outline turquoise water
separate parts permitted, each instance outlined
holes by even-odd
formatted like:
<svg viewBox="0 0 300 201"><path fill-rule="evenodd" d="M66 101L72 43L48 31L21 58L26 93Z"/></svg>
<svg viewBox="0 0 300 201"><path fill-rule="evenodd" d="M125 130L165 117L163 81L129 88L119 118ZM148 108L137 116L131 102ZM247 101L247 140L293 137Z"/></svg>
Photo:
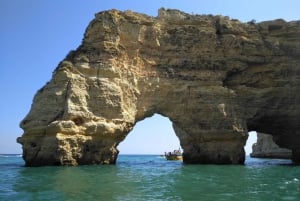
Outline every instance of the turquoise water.
<svg viewBox="0 0 300 201"><path fill-rule="evenodd" d="M182 200L217 201L245 201L300 200L300 167L291 165L289 160L277 160L255 159L247 158L245 166L237 165L185 165L178 161L167 161L162 157L154 155L120 155L118 159L117 165L64 167L48 167L26 168L22 159L19 155L0 155L0 200L71 200L119 200L138 201L147 200L178 201Z"/></svg>

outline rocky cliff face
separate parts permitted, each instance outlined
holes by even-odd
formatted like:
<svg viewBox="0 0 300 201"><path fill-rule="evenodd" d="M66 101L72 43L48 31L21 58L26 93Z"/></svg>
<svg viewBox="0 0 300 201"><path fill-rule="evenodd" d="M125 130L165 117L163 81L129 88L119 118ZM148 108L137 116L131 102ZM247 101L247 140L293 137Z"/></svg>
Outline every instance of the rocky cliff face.
<svg viewBox="0 0 300 201"><path fill-rule="evenodd" d="M274 142L271 135L262 133L257 133L257 141L252 147L252 152L250 155L251 157L260 158L279 158L288 159L292 158L292 154L291 150L283 148L281 148L276 144Z"/></svg>
<svg viewBox="0 0 300 201"><path fill-rule="evenodd" d="M31 110L20 125L25 132L17 141L23 145L23 156L27 166L52 165L101 164L114 164L118 154L117 146L132 129L136 122L157 113L169 118L184 150L184 163L243 164L245 156L244 147L250 130L272 134L277 144L292 150L294 162L300 162L300 138L299 127L300 107L299 102L300 48L300 21L288 22L278 20L259 23L244 23L221 16L191 15L175 10L160 9L157 18L129 11L123 12L112 10L98 13L88 26L81 44L76 51L71 51L54 71L51 81L38 91L34 98Z"/></svg>

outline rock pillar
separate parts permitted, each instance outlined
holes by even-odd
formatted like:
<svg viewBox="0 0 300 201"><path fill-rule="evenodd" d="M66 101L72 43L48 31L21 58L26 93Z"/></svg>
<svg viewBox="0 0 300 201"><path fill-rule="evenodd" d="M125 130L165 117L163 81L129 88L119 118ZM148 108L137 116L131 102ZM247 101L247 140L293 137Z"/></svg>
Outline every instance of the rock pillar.
<svg viewBox="0 0 300 201"><path fill-rule="evenodd" d="M278 158L291 159L292 155L292 151L288 149L282 148L281 148L273 141L273 137L271 135L262 133L257 133L257 141L252 147L252 152L250 155L251 157L260 158Z"/></svg>

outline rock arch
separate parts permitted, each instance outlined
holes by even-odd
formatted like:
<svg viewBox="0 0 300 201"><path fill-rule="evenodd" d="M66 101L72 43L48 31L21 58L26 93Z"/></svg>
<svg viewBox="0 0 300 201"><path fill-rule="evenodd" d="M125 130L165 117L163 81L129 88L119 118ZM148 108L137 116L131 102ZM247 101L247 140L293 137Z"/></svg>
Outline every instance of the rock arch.
<svg viewBox="0 0 300 201"><path fill-rule="evenodd" d="M137 122L156 113L166 116L173 122L173 126L184 150L184 163L243 164L245 159L244 146L248 136L248 129L271 134L278 145L293 150L293 162L300 162L299 102L300 21L288 22L280 20L258 23L244 23L221 16L190 15L176 10L168 10L160 9L156 18L129 11L123 12L113 10L98 13L88 26L81 44L76 51L71 51L55 70L51 80L36 93L30 112L20 124L25 133L17 141L23 145L23 157L27 166L52 165L105 164L115 164L118 153L117 146L126 136Z"/></svg>
<svg viewBox="0 0 300 201"><path fill-rule="evenodd" d="M150 117L136 123L132 130L126 137L118 146L117 149L120 151L119 154L158 154L160 155L166 152L173 151L175 149L181 149L179 139L175 133L173 128L172 123L169 118L166 117L159 114L155 114Z"/></svg>

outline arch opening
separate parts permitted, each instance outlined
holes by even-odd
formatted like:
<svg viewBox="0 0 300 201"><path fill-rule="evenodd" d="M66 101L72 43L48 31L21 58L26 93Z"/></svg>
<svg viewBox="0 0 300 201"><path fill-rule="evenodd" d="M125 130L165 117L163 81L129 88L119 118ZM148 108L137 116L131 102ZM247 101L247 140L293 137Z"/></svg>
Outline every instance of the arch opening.
<svg viewBox="0 0 300 201"><path fill-rule="evenodd" d="M249 134L247 135L249 135L245 146L244 146L246 157L246 161L247 159L251 154L253 151L253 143L254 145L257 141L257 132L255 131L251 131L247 133Z"/></svg>
<svg viewBox="0 0 300 201"><path fill-rule="evenodd" d="M284 148L279 147L274 140L272 135L270 134L253 131L248 133L256 133L256 142L252 143L252 151L249 155L253 158L266 158L273 159L271 158L278 159L291 159L292 157L292 152L290 149Z"/></svg>
<svg viewBox="0 0 300 201"><path fill-rule="evenodd" d="M170 119L159 114L154 114L154 115L138 122L134 127L132 131L127 134L126 138L116 147L119 151L119 155L146 155L144 154L151 155L160 155L172 150L180 148L180 143L179 139L176 135L171 122Z"/></svg>

